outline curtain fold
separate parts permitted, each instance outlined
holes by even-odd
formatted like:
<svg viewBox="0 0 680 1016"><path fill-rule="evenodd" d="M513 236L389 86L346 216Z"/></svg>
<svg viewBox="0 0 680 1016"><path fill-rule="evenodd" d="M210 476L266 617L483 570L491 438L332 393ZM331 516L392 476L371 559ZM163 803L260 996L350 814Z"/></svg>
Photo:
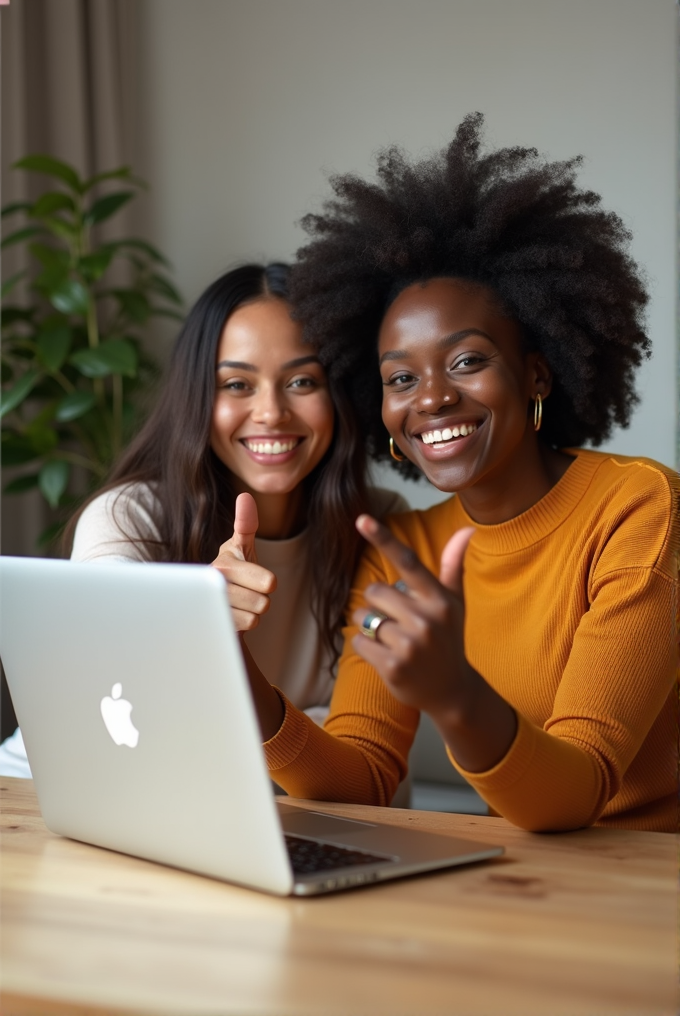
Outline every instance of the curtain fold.
<svg viewBox="0 0 680 1016"><path fill-rule="evenodd" d="M136 20L139 8L137 0L12 0L9 6L0 7L1 60L1 202L32 200L50 183L46 177L10 170L14 161L28 154L48 154L73 164L80 173L87 176L133 162L132 142L134 137ZM2 533L0 549L6 554L37 554L36 538L51 520L50 512L36 491L2 498ZM2 280L27 267L26 252L14 245L2 253ZM124 209L113 220L102 225L103 236L114 238L130 231L130 210ZM12 222L3 223L3 232L12 230Z"/></svg>

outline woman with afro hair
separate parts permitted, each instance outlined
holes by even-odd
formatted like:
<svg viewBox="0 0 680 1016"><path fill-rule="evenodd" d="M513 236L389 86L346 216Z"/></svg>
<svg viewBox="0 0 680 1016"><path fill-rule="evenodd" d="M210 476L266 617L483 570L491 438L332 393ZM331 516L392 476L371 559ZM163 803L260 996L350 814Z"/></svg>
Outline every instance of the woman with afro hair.
<svg viewBox="0 0 680 1016"><path fill-rule="evenodd" d="M678 813L677 619L679 526L677 474L651 460L591 451L617 425L626 426L636 399L632 375L650 349L641 322L647 296L627 249L630 236L617 215L601 210L599 197L576 186L578 160L545 163L534 149L481 150L481 115L465 117L449 147L437 156L413 165L395 148L380 156L377 184L349 175L334 179L335 198L304 222L312 240L300 251L291 286L293 308L329 373L352 377L352 399L368 451L412 475L418 471L452 498L430 509L391 516L386 526L363 514L356 525L368 544L351 592L345 645L326 728L318 728L256 673L251 674L271 776L291 794L308 798L387 805L403 775L421 711L429 713L446 744L451 762L497 813L527 830L568 830L593 824L675 832Z"/></svg>

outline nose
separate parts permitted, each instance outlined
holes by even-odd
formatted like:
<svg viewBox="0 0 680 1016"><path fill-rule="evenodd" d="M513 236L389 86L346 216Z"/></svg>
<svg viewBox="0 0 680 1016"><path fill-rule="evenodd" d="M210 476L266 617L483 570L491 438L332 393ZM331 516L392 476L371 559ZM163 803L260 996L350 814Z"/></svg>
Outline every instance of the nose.
<svg viewBox="0 0 680 1016"><path fill-rule="evenodd" d="M417 393L416 404L417 411L433 415L450 406L455 405L460 401L460 394L445 376L438 372L437 374L422 380Z"/></svg>
<svg viewBox="0 0 680 1016"><path fill-rule="evenodd" d="M276 385L262 385L257 392L251 413L253 421L269 427L277 426L291 418L291 413L286 401L284 393L279 390Z"/></svg>

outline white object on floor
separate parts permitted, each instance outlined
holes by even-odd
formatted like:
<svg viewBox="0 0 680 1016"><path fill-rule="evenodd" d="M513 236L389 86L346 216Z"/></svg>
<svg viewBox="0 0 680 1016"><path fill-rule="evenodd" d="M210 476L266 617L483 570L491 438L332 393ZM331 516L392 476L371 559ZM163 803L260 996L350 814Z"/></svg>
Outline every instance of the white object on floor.
<svg viewBox="0 0 680 1016"><path fill-rule="evenodd" d="M20 728L19 728L0 745L0 776L25 778L30 779L32 776Z"/></svg>

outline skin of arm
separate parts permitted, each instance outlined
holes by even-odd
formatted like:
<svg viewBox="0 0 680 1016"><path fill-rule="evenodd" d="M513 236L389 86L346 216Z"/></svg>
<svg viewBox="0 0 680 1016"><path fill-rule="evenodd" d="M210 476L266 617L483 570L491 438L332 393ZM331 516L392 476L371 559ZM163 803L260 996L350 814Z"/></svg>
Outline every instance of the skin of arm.
<svg viewBox="0 0 680 1016"><path fill-rule="evenodd" d="M408 590L401 591L383 583L374 583L364 591L369 608L386 614L388 619L379 626L379 640L371 641L361 634L355 636L352 644L357 653L376 669L393 695L404 704L429 714L453 756L461 767L471 773L488 771L506 755L517 733L517 718L513 709L465 659L463 638L465 610L462 585L463 563L466 548L474 533L472 528L460 529L448 542L442 554L439 581L421 564L413 550L404 546L385 526L365 514L356 521L359 532L397 568ZM352 620L361 627L366 610L355 610Z"/></svg>

